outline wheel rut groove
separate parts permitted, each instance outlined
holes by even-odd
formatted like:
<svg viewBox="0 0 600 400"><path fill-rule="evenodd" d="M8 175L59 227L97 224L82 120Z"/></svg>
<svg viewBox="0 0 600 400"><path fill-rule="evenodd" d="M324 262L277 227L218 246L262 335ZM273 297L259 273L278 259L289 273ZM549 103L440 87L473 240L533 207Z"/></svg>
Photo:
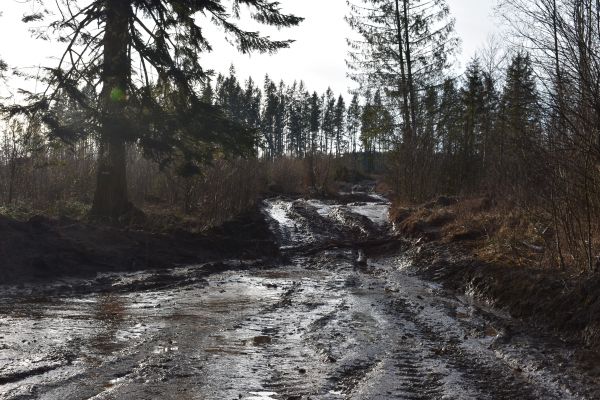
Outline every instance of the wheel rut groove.
<svg viewBox="0 0 600 400"><path fill-rule="evenodd" d="M415 275L410 268L409 243L391 236L384 222L388 204L364 194L361 203L275 199L265 202L265 214L279 239L283 256L279 263L250 262L244 267L231 268L227 265L243 265L234 260L206 275L200 266L190 266L169 272L117 274L99 277L103 290L75 290L67 294L48 288L37 288L29 298L17 289L0 293L0 378L0 399L4 400L23 399L171 399L326 400L359 399L461 400L532 399L564 400L600 398L600 392L568 362L559 368L544 360L566 360L572 349L550 345L549 340L525 329L519 331L518 343L500 333L502 326L520 324L506 316L498 316ZM43 370L43 360L62 358L70 363ZM29 301L14 302L17 295Z"/></svg>

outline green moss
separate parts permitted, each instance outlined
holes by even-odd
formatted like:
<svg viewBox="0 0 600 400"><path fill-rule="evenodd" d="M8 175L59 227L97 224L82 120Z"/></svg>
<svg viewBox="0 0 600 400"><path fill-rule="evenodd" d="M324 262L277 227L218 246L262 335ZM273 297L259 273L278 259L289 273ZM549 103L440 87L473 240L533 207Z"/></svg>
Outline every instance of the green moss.
<svg viewBox="0 0 600 400"><path fill-rule="evenodd" d="M124 90L118 87L116 87L111 90L110 97L112 102L124 102L126 98L126 94Z"/></svg>

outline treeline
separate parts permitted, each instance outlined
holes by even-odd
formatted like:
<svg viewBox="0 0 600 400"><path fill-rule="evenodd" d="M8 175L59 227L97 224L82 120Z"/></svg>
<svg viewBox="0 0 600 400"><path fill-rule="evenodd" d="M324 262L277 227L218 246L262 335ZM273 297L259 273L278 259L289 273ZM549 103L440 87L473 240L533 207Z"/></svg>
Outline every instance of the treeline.
<svg viewBox="0 0 600 400"><path fill-rule="evenodd" d="M410 202L423 201L437 194L486 195L517 206L536 219L537 234L548 246L557 265L585 266L588 271L596 271L600 265L600 118L600 3L594 0L502 0L498 9L510 30L502 45L491 43L471 61L461 76L455 76L451 67L457 43L454 33L454 23L446 1L429 2L418 0L357 0L350 3L349 21L361 39L352 41L349 59L353 77L365 94L378 87L393 119L395 144L390 157L388 177L399 199Z"/></svg>
<svg viewBox="0 0 600 400"><path fill-rule="evenodd" d="M534 69L542 95L542 100L538 109L543 119L540 136L534 137L523 132L533 144L533 151L527 151L529 181L523 181L521 191L532 196L551 221L549 232L555 232L557 257L561 266L574 264L587 267L587 271L597 271L600 266L600 38L600 2L592 0L538 0L534 2L519 0L507 0L503 2L503 15L511 27L515 38L519 38L530 53ZM533 191L524 186L536 181Z"/></svg>
<svg viewBox="0 0 600 400"><path fill-rule="evenodd" d="M303 81L287 84L282 81L276 83L266 76L261 87L251 78L240 84L232 65L228 77L221 74L204 85L203 100L222 107L230 118L251 128L260 133L256 144L258 155L271 159L284 156L303 157L308 154L318 153L338 156L345 153L359 151L362 147L361 142L365 139L360 130L363 109L359 104L359 98L355 94L348 107L342 95L335 95L329 87L325 93L309 92Z"/></svg>
<svg viewBox="0 0 600 400"><path fill-rule="evenodd" d="M541 142L543 135L543 123L540 94L537 90L531 58L526 53L518 51L508 58L506 68L500 75L505 79L500 79L485 70L479 57L471 60L462 76L458 78L446 78L441 85L428 87L419 97L417 120L420 127L413 145L418 162L413 171L414 179L409 198L420 201L440 193L453 194L465 194L485 191L498 193L509 190L513 193L521 182L530 191L535 181L529 158L536 157L536 146ZM407 187L397 187L398 192L409 194Z"/></svg>
<svg viewBox="0 0 600 400"><path fill-rule="evenodd" d="M20 91L22 98L0 103L0 114L9 121L16 120L24 124L24 130L43 137L44 151L53 146L66 145L74 152L82 143L90 143L89 153L93 154L95 182L89 216L98 221L119 223L134 219L142 213L130 199L130 150L134 149L162 170L174 171L182 179L202 174L207 165L251 156L254 146L254 137L247 126L233 122L221 109L203 100L198 87L209 77L201 63L201 54L212 49L211 42L203 35L206 24L214 24L220 27L222 37L243 53L274 53L290 46L292 40L275 40L246 28L247 16L259 24L279 28L287 28L300 24L303 18L284 12L276 1L264 0L246 2L215 0L188 2L169 0L134 1L130 0L68 0L60 1L28 0L22 22L37 25L30 30L40 39L55 39L64 45L54 64L41 68L34 78L23 71L14 71L20 76L36 79L39 92ZM74 113L64 113L63 104L68 104Z"/></svg>

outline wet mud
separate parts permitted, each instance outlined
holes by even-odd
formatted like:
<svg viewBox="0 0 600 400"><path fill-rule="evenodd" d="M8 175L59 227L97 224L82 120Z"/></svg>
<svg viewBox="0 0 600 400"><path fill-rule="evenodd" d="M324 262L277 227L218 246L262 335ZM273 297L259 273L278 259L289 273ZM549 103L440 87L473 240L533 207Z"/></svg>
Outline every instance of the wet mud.
<svg viewBox="0 0 600 400"><path fill-rule="evenodd" d="M142 227L130 226L126 227L101 225L72 220L67 218L57 219L35 216L27 221L17 221L0 216L0 285L49 281L67 277L93 277L99 272L127 272L151 269L166 269L177 266L234 258L250 259L275 257L279 254L273 236L258 206L235 219L209 231L197 233L182 229L153 231Z"/></svg>
<svg viewBox="0 0 600 400"><path fill-rule="evenodd" d="M256 399L594 399L600 397L597 378L580 369L572 355L577 351L554 337L525 326L505 315L416 276L406 243L391 235L386 219L389 204L375 196L358 201L272 199L265 202L263 211L285 257L278 261L238 261L182 267L169 270L102 274L92 281L72 279L45 285L4 286L0 292L0 399Z"/></svg>

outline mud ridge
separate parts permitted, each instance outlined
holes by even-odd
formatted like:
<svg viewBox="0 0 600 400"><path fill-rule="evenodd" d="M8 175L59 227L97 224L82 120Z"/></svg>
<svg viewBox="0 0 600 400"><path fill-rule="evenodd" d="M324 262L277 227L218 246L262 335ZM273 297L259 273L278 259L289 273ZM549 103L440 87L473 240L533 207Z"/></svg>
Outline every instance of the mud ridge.
<svg viewBox="0 0 600 400"><path fill-rule="evenodd" d="M278 250L275 239L258 208L206 233L194 233L181 230L166 232L151 232L137 229L93 224L64 219L51 219L40 216L34 217L27 221L17 221L0 216L0 284L9 284L53 280L64 277L89 277L101 272L122 272L149 269L165 269L180 265L187 265L233 258L252 259L278 256Z"/></svg>
<svg viewBox="0 0 600 400"><path fill-rule="evenodd" d="M491 307L508 312L511 316L525 321L538 329L549 330L564 340L583 346L579 355L583 366L600 374L600 367L597 362L600 358L600 277L592 276L573 278L559 271L542 270L538 268L518 268L481 262L470 255L469 250L459 243L443 243L435 241L417 246L411 250L413 263L419 274L430 280L444 284L446 288L465 295Z"/></svg>

